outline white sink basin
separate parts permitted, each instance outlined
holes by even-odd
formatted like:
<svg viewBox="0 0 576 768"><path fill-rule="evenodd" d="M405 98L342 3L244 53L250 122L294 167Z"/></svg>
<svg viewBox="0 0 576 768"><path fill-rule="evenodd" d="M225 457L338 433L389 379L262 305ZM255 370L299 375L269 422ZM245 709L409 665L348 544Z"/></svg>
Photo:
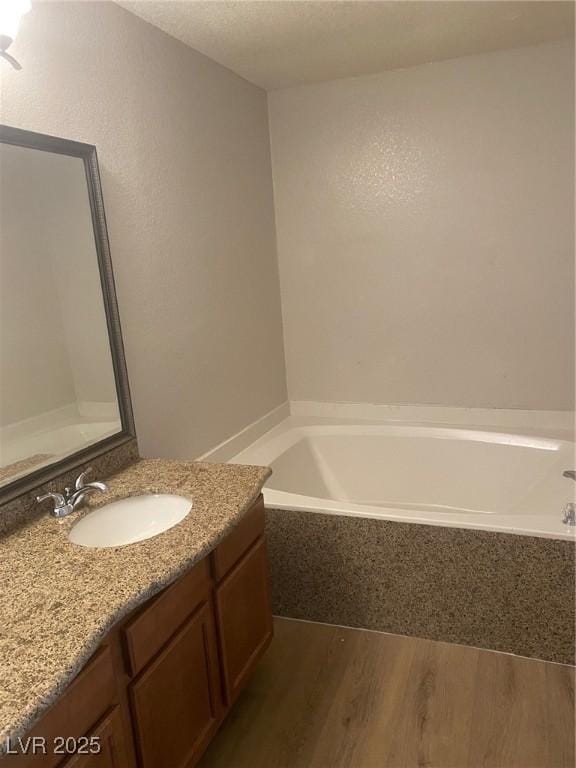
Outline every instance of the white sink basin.
<svg viewBox="0 0 576 768"><path fill-rule="evenodd" d="M69 534L69 540L75 544L87 547L118 547L147 539L173 527L187 516L193 506L191 500L181 496L168 494L148 494L128 497L101 507L88 514L74 525Z"/></svg>

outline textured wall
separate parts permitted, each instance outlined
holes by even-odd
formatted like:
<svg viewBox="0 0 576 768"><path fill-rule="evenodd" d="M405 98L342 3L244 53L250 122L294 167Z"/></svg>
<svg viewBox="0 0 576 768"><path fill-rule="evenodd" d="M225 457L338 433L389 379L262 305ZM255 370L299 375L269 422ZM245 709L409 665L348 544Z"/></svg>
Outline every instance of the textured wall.
<svg viewBox="0 0 576 768"><path fill-rule="evenodd" d="M512 408L567 409L573 407L574 339L574 246L573 213L574 65L571 44L563 42L505 52L475 56L378 75L298 87L269 94L276 213L289 392L291 400L345 401Z"/></svg>
<svg viewBox="0 0 576 768"><path fill-rule="evenodd" d="M23 63L21 73L2 67L2 123L92 143L97 146L139 443L143 455L190 458L206 450L286 400L286 394L270 168L266 96L263 91L111 3L37 3L24 20L11 52Z"/></svg>

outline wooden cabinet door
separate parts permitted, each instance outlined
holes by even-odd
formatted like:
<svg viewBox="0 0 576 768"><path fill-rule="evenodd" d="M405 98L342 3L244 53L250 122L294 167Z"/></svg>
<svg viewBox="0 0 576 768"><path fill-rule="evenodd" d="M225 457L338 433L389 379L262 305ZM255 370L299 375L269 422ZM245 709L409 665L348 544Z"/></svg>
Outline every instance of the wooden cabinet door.
<svg viewBox="0 0 576 768"><path fill-rule="evenodd" d="M97 754L76 754L64 763L62 768L125 768L132 765L126 745L123 723L119 708L115 707L89 734L87 738L97 738L100 750Z"/></svg>
<svg viewBox="0 0 576 768"><path fill-rule="evenodd" d="M265 543L264 539L259 538L216 589L217 616L226 702L229 706L237 697L250 676L254 667L270 642L273 633L268 568Z"/></svg>
<svg viewBox="0 0 576 768"><path fill-rule="evenodd" d="M187 622L173 639L129 687L141 767L146 768L182 768L192 766L203 752L218 726L221 712L216 642L211 606L206 601Z"/></svg>
<svg viewBox="0 0 576 768"><path fill-rule="evenodd" d="M126 741L122 731L125 726L120 710L117 706L118 694L112 649L107 643L99 649L62 695L27 735L27 739L41 739L44 743L47 754L29 754L9 755L0 762L2 768L14 765L20 768L52 768L64 766L101 766L105 768L118 765L127 768L133 767L132 750L120 745L117 750L123 758L123 763L107 763L105 757L77 754L66 758L66 749L84 749L86 736L99 735L102 727L102 745L107 734L112 732L115 743L125 745ZM91 758L99 758L99 762L87 761Z"/></svg>

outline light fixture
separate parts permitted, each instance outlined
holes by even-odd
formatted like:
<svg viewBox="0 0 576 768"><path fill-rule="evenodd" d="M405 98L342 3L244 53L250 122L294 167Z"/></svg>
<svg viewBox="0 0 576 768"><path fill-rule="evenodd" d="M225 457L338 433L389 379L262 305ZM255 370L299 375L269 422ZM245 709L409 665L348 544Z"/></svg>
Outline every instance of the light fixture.
<svg viewBox="0 0 576 768"><path fill-rule="evenodd" d="M20 70L21 66L17 60L6 52L14 40L18 31L21 17L29 11L31 7L30 0L1 0L0 5L0 56L10 63L15 69Z"/></svg>

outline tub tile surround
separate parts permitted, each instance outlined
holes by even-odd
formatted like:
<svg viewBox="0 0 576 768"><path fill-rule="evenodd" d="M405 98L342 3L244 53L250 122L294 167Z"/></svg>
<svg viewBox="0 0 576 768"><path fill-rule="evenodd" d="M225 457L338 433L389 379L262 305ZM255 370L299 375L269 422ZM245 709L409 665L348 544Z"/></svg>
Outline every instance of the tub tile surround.
<svg viewBox="0 0 576 768"><path fill-rule="evenodd" d="M60 694L93 653L108 630L133 609L158 592L211 551L256 499L271 470L261 467L151 459L137 461L106 480L110 491L92 498L87 509L60 521L46 515L31 517L24 525L25 502L14 510L21 524L0 537L0 579L11 588L0 593L0 612L3 624L0 642L0 661L3 693L0 699L0 753L7 739L23 736ZM90 549L70 544L66 534L79 517L97 506L132 495L145 492L176 493L193 499L193 509L182 522L154 538L125 547L105 549Z"/></svg>
<svg viewBox="0 0 576 768"><path fill-rule="evenodd" d="M573 542L544 538L297 511L267 509L267 537L271 567L273 610L278 615L463 644L566 664L575 664L575 551Z"/></svg>

